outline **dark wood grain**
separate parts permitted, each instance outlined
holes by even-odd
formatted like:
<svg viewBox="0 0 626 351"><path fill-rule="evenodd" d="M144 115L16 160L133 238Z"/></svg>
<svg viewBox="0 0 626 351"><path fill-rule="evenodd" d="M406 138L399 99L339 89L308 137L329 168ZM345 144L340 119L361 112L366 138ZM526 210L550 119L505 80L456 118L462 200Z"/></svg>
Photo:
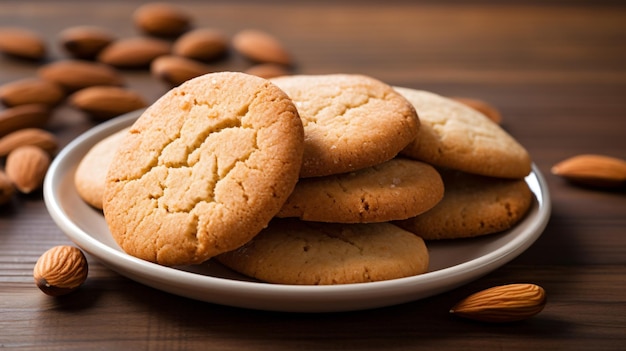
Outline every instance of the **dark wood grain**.
<svg viewBox="0 0 626 351"><path fill-rule="evenodd" d="M193 13L196 25L220 28L230 35L244 28L259 28L275 34L293 52L299 73L360 73L373 76L390 84L430 90L444 95L475 97L490 101L502 111L505 128L527 148L548 182L553 204L551 220L540 239L519 257L489 275L447 293L403 305L359 312L320 314L287 314L238 309L190 300L149 288L116 274L90 257L90 277L84 286L74 294L54 299L44 295L35 287L31 274L36 258L51 246L71 243L55 225L44 207L41 193L15 197L11 204L0 208L0 347L49 350L90 349L177 350L200 349L238 350L349 349L528 350L622 350L626 344L626 192L579 188L549 174L552 164L579 153L601 153L626 159L626 6L610 1L493 2L331 1L315 2L183 1L178 3ZM16 1L0 1L0 26L25 26L39 31L51 45L50 61L66 57L56 43L58 31L72 25L93 24L112 28L120 37L138 34L129 19L139 1ZM549 295L545 311L530 320L506 325L475 323L451 317L447 310L462 297L481 289L512 282L530 282L542 285ZM68 106L60 106L48 126L65 144L95 124ZM24 62L0 55L0 84L34 75L40 63ZM168 89L144 71L124 71L130 86L152 101ZM216 69L244 69L247 62L235 59L221 64Z"/></svg>

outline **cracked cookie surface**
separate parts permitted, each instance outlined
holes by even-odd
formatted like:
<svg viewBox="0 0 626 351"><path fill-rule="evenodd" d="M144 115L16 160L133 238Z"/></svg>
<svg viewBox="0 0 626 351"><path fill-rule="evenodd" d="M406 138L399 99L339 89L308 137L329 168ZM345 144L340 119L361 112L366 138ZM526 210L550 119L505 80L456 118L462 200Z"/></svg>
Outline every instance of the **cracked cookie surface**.
<svg viewBox="0 0 626 351"><path fill-rule="evenodd" d="M292 193L276 217L295 217L309 221L345 223L362 223L383 222L410 218L428 210L437 204L443 196L444 188L440 175L435 168L423 162L401 158L396 158L358 171L329 176L300 179Z"/></svg>
<svg viewBox="0 0 626 351"><path fill-rule="evenodd" d="M347 224L307 222L294 219L275 219L257 236L239 249L217 256L216 259L228 267L242 274L270 283L305 285L326 285L370 282L400 278L424 273L428 270L429 256L425 243L421 238L392 224L387 223Z"/></svg>
<svg viewBox="0 0 626 351"><path fill-rule="evenodd" d="M480 113L460 103L430 92L398 87L393 88L400 93L412 103L420 117L421 126L416 139L403 150L401 154L436 166L450 168L470 173L483 175L487 176L518 179L527 176L531 170L531 159L525 148L499 126Z"/></svg>
<svg viewBox="0 0 626 351"><path fill-rule="evenodd" d="M200 263L218 254L241 246L267 225L291 192L298 178L303 152L303 128L295 106L287 95L267 80L241 73L221 72L195 78L171 90L149 107L131 127L112 160L106 179L103 211L111 233L122 249L131 255L164 265L184 265Z"/></svg>
<svg viewBox="0 0 626 351"><path fill-rule="evenodd" d="M486 177L452 170L439 170L444 181L445 191L444 198L434 208L416 217L394 223L405 229L414 233L427 240L452 239L473 237L496 233L511 228L521 220L529 210L533 201L533 195L527 183L523 180Z"/></svg>
<svg viewBox="0 0 626 351"><path fill-rule="evenodd" d="M330 75L296 75L273 78L272 82L276 84L290 96L296 105L303 123L305 132L305 146L301 177L321 176L348 172L368 167L391 159L415 138L419 129L419 120L413 106L390 86L373 78L361 75L339 74Z"/></svg>

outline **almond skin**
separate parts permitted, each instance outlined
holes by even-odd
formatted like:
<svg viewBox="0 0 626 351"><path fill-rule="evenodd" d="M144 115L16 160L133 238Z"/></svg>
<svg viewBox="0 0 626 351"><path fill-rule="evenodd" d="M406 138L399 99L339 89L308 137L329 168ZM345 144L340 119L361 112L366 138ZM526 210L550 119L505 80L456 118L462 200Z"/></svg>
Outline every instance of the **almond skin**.
<svg viewBox="0 0 626 351"><path fill-rule="evenodd" d="M238 32L233 38L233 46L235 50L245 57L252 61L260 63L274 63L288 66L292 64L292 60L290 55L279 41L274 36L259 30L249 29Z"/></svg>
<svg viewBox="0 0 626 351"><path fill-rule="evenodd" d="M552 174L562 177L574 183L588 186L604 188L612 188L623 187L626 183L626 161L615 157L593 154L582 154L564 160L554 165L551 170Z"/></svg>
<svg viewBox="0 0 626 351"><path fill-rule="evenodd" d="M15 192L15 188L9 177L0 169L0 206L6 204L11 201L12 196Z"/></svg>
<svg viewBox="0 0 626 351"><path fill-rule="evenodd" d="M0 86L0 100L5 105L10 107L27 104L42 104L52 107L58 105L65 97L65 92L60 86L55 83L41 79L35 78L28 78L10 82Z"/></svg>
<svg viewBox="0 0 626 351"><path fill-rule="evenodd" d="M138 29L149 35L168 37L178 36L187 30L191 24L191 17L182 9L167 3L148 3L137 8L133 14L133 21Z"/></svg>
<svg viewBox="0 0 626 351"><path fill-rule="evenodd" d="M50 110L47 106L39 104L29 104L25 105L21 105L2 110L0 110L0 137L4 136L19 129L28 128L43 128L47 123L50 117Z"/></svg>
<svg viewBox="0 0 626 351"><path fill-rule="evenodd" d="M63 30L59 35L59 40L61 47L73 57L80 59L94 59L102 50L116 39L115 35L108 30L107 29L95 26L74 26Z"/></svg>
<svg viewBox="0 0 626 351"><path fill-rule="evenodd" d="M81 250L75 247L66 245L59 245L51 248L41 255L34 266L33 275L36 284L41 291L50 296L58 296L65 295L74 291L80 287L85 281L88 275L88 262Z"/></svg>
<svg viewBox="0 0 626 351"><path fill-rule="evenodd" d="M228 39L225 34L218 30L209 28L200 28L188 32L184 34L175 41L172 50L174 55L176 55L200 61L210 61L225 56L228 51Z"/></svg>
<svg viewBox="0 0 626 351"><path fill-rule="evenodd" d="M31 145L39 147L51 155L55 153L59 145L58 141L55 135L45 130L38 128L23 128L10 133L1 138L0 139L0 157L3 157L7 155L16 148L27 145Z"/></svg>
<svg viewBox="0 0 626 351"><path fill-rule="evenodd" d="M53 82L61 86L67 91L71 92L91 86L104 85L120 86L124 85L124 79L118 71L108 65L81 60L62 60L45 65L40 68L38 72L39 77L45 80Z"/></svg>
<svg viewBox="0 0 626 351"><path fill-rule="evenodd" d="M453 97L453 99L481 113L497 124L502 124L502 116L499 110L494 106L482 100L474 98L462 97Z"/></svg>
<svg viewBox="0 0 626 351"><path fill-rule="evenodd" d="M45 176L51 161L51 159L47 152L37 146L27 145L16 148L9 153L6 160L5 170L6 174L20 193L28 194L41 187Z"/></svg>
<svg viewBox="0 0 626 351"><path fill-rule="evenodd" d="M2 27L0 30L0 51L8 55L29 60L42 60L46 55L47 50L45 42L39 34L29 29L18 27Z"/></svg>
<svg viewBox="0 0 626 351"><path fill-rule="evenodd" d="M478 292L467 297L455 305L449 312L453 314L465 318L480 321L497 323L518 321L530 318L542 311L546 303L546 295L543 288L534 284L510 284L491 288Z"/></svg>
<svg viewBox="0 0 626 351"><path fill-rule="evenodd" d="M99 86L94 86L77 91L69 97L70 104L88 114L94 118L100 120L106 120L147 106L147 103L142 96L135 92L121 87Z"/></svg>
<svg viewBox="0 0 626 351"><path fill-rule="evenodd" d="M168 42L158 39L141 37L128 38L120 39L112 43L103 50L98 56L97 61L119 68L139 68L148 67L153 60L160 56L171 54L171 46Z"/></svg>
<svg viewBox="0 0 626 351"><path fill-rule="evenodd" d="M212 72L212 69L208 66L194 60L176 56L163 56L156 59L151 66L151 74L155 77L173 86L177 86L190 79Z"/></svg>

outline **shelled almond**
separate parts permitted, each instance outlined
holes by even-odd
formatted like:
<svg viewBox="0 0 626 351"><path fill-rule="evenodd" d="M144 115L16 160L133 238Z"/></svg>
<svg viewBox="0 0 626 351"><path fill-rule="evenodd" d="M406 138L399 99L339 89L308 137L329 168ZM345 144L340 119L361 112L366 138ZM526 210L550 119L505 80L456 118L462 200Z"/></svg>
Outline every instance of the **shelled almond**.
<svg viewBox="0 0 626 351"><path fill-rule="evenodd" d="M133 37L120 39L112 43L102 50L97 57L98 61L111 66L119 68L137 68L148 67L153 60L160 56L167 55L171 53L171 45L166 41L158 39L143 37Z"/></svg>
<svg viewBox="0 0 626 351"><path fill-rule="evenodd" d="M91 86L104 85L122 86L125 82L124 78L117 70L110 66L104 64L80 60L62 60L47 64L41 67L38 72L39 77L45 80L53 82L63 87L68 91L74 91Z"/></svg>
<svg viewBox="0 0 626 351"><path fill-rule="evenodd" d="M137 28L143 32L151 35L171 37L179 35L186 31L190 26L192 21L191 16L186 13L183 9L173 5L165 3L149 3L139 6L134 12L132 17L133 21Z"/></svg>
<svg viewBox="0 0 626 351"><path fill-rule="evenodd" d="M11 82L0 86L0 101L5 105L10 107L15 106L29 104L43 104L51 107L60 103L65 97L65 92L60 86L53 82L37 78L27 78Z"/></svg>
<svg viewBox="0 0 626 351"><path fill-rule="evenodd" d="M0 157L7 156L12 151L22 146L30 145L39 147L51 155L58 149L59 143L55 135L41 128L23 128L10 133L0 138Z"/></svg>
<svg viewBox="0 0 626 351"><path fill-rule="evenodd" d="M62 48L74 58L83 59L94 59L102 50L116 39L116 37L112 32L105 28L94 26L75 26L67 28L59 34L59 42Z"/></svg>
<svg viewBox="0 0 626 351"><path fill-rule="evenodd" d="M0 27L0 52L17 57L32 60L41 60L46 56L47 50L46 43L40 34L30 29L19 27Z"/></svg>
<svg viewBox="0 0 626 351"><path fill-rule="evenodd" d="M264 31L252 29L247 29L239 32L233 37L233 47L239 53L252 61L260 63L274 63L288 66L292 64L292 60L290 55L285 48L276 37Z"/></svg>
<svg viewBox="0 0 626 351"><path fill-rule="evenodd" d="M210 28L199 28L190 31L184 34L175 41L172 50L173 54L195 60L202 61L210 61L224 56L228 51L228 39L224 33L216 29Z"/></svg>
<svg viewBox="0 0 626 351"><path fill-rule="evenodd" d="M200 62L183 57L167 55L155 59L151 66L151 74L155 77L173 86L176 86L188 80L213 71L210 67Z"/></svg>
<svg viewBox="0 0 626 351"><path fill-rule="evenodd" d="M16 148L9 153L6 160L5 171L8 177L18 190L22 193L28 194L41 187L51 161L49 154L39 147L31 145L27 145Z"/></svg>
<svg viewBox="0 0 626 351"><path fill-rule="evenodd" d="M148 106L147 103L141 95L134 91L122 87L104 86L93 86L77 91L68 98L71 105L87 113L96 119L103 120L107 119Z"/></svg>
<svg viewBox="0 0 626 351"><path fill-rule="evenodd" d="M33 276L36 284L43 293L52 296L59 296L68 294L76 290L84 283L87 278L89 269L87 259L80 249L67 245L60 245L51 248L42 254L37 261L33 270Z"/></svg>
<svg viewBox="0 0 626 351"><path fill-rule="evenodd" d="M43 128L47 123L50 117L50 110L47 106L40 104L26 104L0 110L0 137L23 128Z"/></svg>
<svg viewBox="0 0 626 351"><path fill-rule="evenodd" d="M583 154L568 158L554 165L550 171L555 175L560 176L574 183L595 187L608 188L622 187L626 185L626 160L610 156L594 154Z"/></svg>

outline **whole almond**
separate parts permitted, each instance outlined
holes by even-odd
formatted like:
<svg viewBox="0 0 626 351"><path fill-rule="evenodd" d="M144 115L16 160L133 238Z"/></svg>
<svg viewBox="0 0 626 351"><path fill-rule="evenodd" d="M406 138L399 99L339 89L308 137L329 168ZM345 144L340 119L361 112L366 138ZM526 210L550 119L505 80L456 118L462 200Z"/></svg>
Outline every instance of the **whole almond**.
<svg viewBox="0 0 626 351"><path fill-rule="evenodd" d="M10 202L11 199L15 191L13 184L7 175L0 169L0 206Z"/></svg>
<svg viewBox="0 0 626 351"><path fill-rule="evenodd" d="M202 61L210 61L224 56L228 50L228 39L225 34L218 30L210 28L200 28L188 32L184 34L175 41L172 50L173 54L191 59Z"/></svg>
<svg viewBox="0 0 626 351"><path fill-rule="evenodd" d="M502 120L502 116L499 110L494 106L485 101L478 99L474 98L462 97L453 97L453 99L481 113L497 124L501 124Z"/></svg>
<svg viewBox="0 0 626 351"><path fill-rule="evenodd" d="M62 60L45 65L40 68L38 72L40 78L56 83L69 91L74 91L91 86L104 85L120 86L124 84L124 79L118 71L107 65L99 63L80 60Z"/></svg>
<svg viewBox="0 0 626 351"><path fill-rule="evenodd" d="M133 14L133 20L137 28L146 33L151 35L168 37L177 36L186 31L191 26L191 17L182 9L170 4L157 2L145 4L137 8Z"/></svg>
<svg viewBox="0 0 626 351"><path fill-rule="evenodd" d="M249 29L238 32L233 38L233 46L235 50L245 57L253 61L261 63L273 63L285 65L292 65L292 60L290 55L280 42L273 36L268 33L259 30Z"/></svg>
<svg viewBox="0 0 626 351"><path fill-rule="evenodd" d="M39 104L29 104L25 105L20 105L2 110L0 110L0 137L23 128L41 128L46 125L50 117L50 110L47 106Z"/></svg>
<svg viewBox="0 0 626 351"><path fill-rule="evenodd" d="M160 56L167 55L171 53L171 46L168 42L158 39L141 37L128 38L120 39L112 43L108 46L98 55L97 60L103 63L120 68L137 68L148 67L153 60Z"/></svg>
<svg viewBox="0 0 626 351"><path fill-rule="evenodd" d="M56 83L36 78L26 78L16 81L10 82L0 86L0 101L8 107L27 104L44 104L52 107L60 103L65 97L65 91Z"/></svg>
<svg viewBox="0 0 626 351"><path fill-rule="evenodd" d="M115 35L107 29L95 26L85 26L76 26L67 28L59 34L59 40L60 44L72 57L82 59L94 59L102 50L116 39Z"/></svg>
<svg viewBox="0 0 626 351"><path fill-rule="evenodd" d="M71 105L87 113L96 119L103 120L107 119L148 106L147 103L141 95L133 91L121 87L99 86L94 86L77 91L68 98Z"/></svg>
<svg viewBox="0 0 626 351"><path fill-rule="evenodd" d="M555 175L560 176L574 183L596 187L610 188L619 187L626 185L626 161L618 158L604 155L590 154L583 154L563 160L552 167L551 172Z"/></svg>
<svg viewBox="0 0 626 351"><path fill-rule="evenodd" d="M285 66L271 63L267 63L265 64L257 64L250 67L245 71L245 73L261 77L267 79L292 74Z"/></svg>
<svg viewBox="0 0 626 351"><path fill-rule="evenodd" d="M85 281L88 275L88 262L85 256L80 249L67 245L59 245L51 248L42 254L37 261L33 270L33 275L36 285L46 294L52 296L61 296L72 292L79 288Z"/></svg>
<svg viewBox="0 0 626 351"><path fill-rule="evenodd" d="M45 176L51 161L50 157L47 152L36 146L29 145L16 148L9 153L6 160L5 169L6 174L18 190L22 193L27 194L41 187Z"/></svg>
<svg viewBox="0 0 626 351"><path fill-rule="evenodd" d="M456 304L449 312L453 314L462 317L479 321L490 322L512 322L527 319L541 312L545 306L546 302L546 295L543 288L534 284L510 284L495 287L484 290L471 295Z"/></svg>
<svg viewBox="0 0 626 351"><path fill-rule="evenodd" d="M0 52L17 57L32 60L42 60L46 55L47 48L44 39L37 33L29 29L18 27L2 27L0 30Z"/></svg>
<svg viewBox="0 0 626 351"><path fill-rule="evenodd" d="M176 86L190 79L203 75L212 71L210 67L194 60L176 56L163 56L156 59L151 66L151 74L155 77L173 86Z"/></svg>
<svg viewBox="0 0 626 351"><path fill-rule="evenodd" d="M59 145L58 141L55 135L45 130L38 128L23 128L10 133L0 138L0 157L3 157L7 155L16 148L27 145L31 145L39 147L51 155L55 153Z"/></svg>

